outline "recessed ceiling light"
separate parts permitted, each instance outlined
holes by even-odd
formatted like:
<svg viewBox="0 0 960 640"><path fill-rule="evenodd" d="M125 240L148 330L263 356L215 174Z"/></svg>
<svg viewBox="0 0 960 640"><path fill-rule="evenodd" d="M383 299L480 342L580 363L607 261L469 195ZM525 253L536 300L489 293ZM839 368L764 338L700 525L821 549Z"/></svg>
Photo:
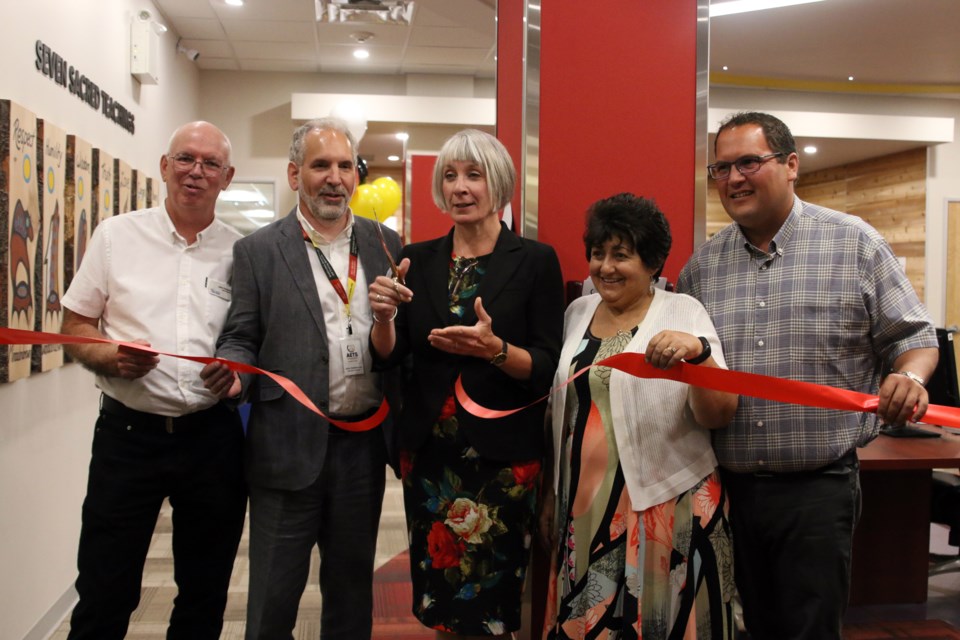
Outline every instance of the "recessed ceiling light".
<svg viewBox="0 0 960 640"><path fill-rule="evenodd" d="M244 0L225 0L225 4L238 7L243 6L244 2Z"/></svg>
<svg viewBox="0 0 960 640"><path fill-rule="evenodd" d="M854 81L854 76L850 75L852 76L848 76L847 80L850 81Z"/></svg>
<svg viewBox="0 0 960 640"><path fill-rule="evenodd" d="M409 134L405 132L399 132L395 134L396 139L400 140L401 141L407 141L409 138Z"/></svg>
<svg viewBox="0 0 960 640"><path fill-rule="evenodd" d="M388 161L395 162L400 160L400 157L397 155L389 155L387 158Z"/></svg>
<svg viewBox="0 0 960 640"><path fill-rule="evenodd" d="M822 1L823 0L733 0L725 2L711 2L709 12L711 18L747 12L777 8Z"/></svg>
<svg viewBox="0 0 960 640"><path fill-rule="evenodd" d="M723 71L728 71L729 69L730 68L726 65L722 66L722 68Z"/></svg>
<svg viewBox="0 0 960 640"><path fill-rule="evenodd" d="M353 56L358 59L365 59L369 58L370 54L367 50L363 49L358 49L353 52Z"/></svg>
<svg viewBox="0 0 960 640"><path fill-rule="evenodd" d="M817 153L817 147L813 145L808 145L803 147L804 152L809 154L813 154Z"/></svg>

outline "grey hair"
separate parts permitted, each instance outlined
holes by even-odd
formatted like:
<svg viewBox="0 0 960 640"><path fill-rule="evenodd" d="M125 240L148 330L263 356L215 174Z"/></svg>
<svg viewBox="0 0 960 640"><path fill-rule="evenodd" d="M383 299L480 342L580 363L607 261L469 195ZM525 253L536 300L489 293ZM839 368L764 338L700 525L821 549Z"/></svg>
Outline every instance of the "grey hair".
<svg viewBox="0 0 960 640"><path fill-rule="evenodd" d="M443 197L444 168L454 162L470 162L479 165L485 174L490 198L496 211L502 210L510 201L514 192L516 181L516 171L508 151L496 137L477 129L465 129L451 136L442 146L434 168L432 192L434 203L445 212L449 208Z"/></svg>
<svg viewBox="0 0 960 640"><path fill-rule="evenodd" d="M309 132L316 130L333 130L345 135L351 147L354 162L357 163L357 143L345 120L333 116L320 118L308 120L294 131L289 151L289 160L297 166L302 166L304 159L304 140Z"/></svg>

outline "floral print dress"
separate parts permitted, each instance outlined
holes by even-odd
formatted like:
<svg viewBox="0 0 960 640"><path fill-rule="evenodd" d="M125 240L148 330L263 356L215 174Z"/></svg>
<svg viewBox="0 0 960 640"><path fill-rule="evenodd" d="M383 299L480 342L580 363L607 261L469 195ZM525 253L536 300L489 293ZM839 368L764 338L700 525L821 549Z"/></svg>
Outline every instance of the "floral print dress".
<svg viewBox="0 0 960 640"><path fill-rule="evenodd" d="M611 420L609 388L610 367L594 367L568 387L557 505L561 526L558 547L551 563L544 639L724 639L733 637L731 605L733 590L732 554L726 499L716 470L689 490L643 512L633 512L625 483ZM624 350L633 335L624 331L602 341L587 331L569 369L571 375L580 369Z"/></svg>
<svg viewBox="0 0 960 640"><path fill-rule="evenodd" d="M527 567L538 492L540 461L518 461L512 464L481 458L458 428L452 391L426 442L416 453L401 452L401 467L409 540L414 615L427 627L464 635L498 635L519 629L521 593ZM451 261L448 288L451 323L459 322L467 305L471 305L486 267L488 256L477 259L455 258Z"/></svg>

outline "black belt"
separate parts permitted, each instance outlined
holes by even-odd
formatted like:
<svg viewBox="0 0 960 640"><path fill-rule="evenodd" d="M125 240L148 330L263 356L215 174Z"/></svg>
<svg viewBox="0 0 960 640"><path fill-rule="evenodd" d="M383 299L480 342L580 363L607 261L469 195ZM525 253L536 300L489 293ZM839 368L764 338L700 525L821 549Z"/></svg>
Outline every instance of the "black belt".
<svg viewBox="0 0 960 640"><path fill-rule="evenodd" d="M736 480L756 478L763 479L786 480L825 475L835 475L847 473L851 470L859 468L859 462L855 450L852 450L836 461L812 470L790 471L771 471L737 472L725 470L724 479Z"/></svg>
<svg viewBox="0 0 960 640"><path fill-rule="evenodd" d="M131 408L105 394L101 394L100 412L121 418L128 423L128 428L143 429L148 429L152 431L161 431L172 434L209 425L216 416L226 409L219 403L209 408L177 417L166 416L140 411Z"/></svg>
<svg viewBox="0 0 960 640"><path fill-rule="evenodd" d="M376 406L356 415L332 414L327 414L330 419L346 422L359 422L375 415L380 407ZM328 423L331 432L354 433L354 432L343 429L332 423Z"/></svg>

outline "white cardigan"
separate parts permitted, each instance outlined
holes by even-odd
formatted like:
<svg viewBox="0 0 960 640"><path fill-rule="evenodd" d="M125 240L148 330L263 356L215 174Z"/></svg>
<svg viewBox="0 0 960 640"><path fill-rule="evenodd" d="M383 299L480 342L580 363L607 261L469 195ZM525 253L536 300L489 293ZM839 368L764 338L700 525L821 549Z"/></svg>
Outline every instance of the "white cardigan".
<svg viewBox="0 0 960 640"><path fill-rule="evenodd" d="M614 369L610 379L610 399L614 433L632 507L636 511L641 511L672 498L689 489L715 469L717 462L711 446L710 431L696 423L688 403L689 385L669 380L638 378ZM644 353L649 339L663 330L677 330L708 338L714 360L722 367L726 366L716 331L703 306L692 297L655 289L655 295L645 317L625 351ZM567 379L571 362L600 302L599 293L579 298L568 307L565 315L564 342L554 383L555 387ZM566 397L568 390L566 386L551 394L554 464L554 491L558 485Z"/></svg>

